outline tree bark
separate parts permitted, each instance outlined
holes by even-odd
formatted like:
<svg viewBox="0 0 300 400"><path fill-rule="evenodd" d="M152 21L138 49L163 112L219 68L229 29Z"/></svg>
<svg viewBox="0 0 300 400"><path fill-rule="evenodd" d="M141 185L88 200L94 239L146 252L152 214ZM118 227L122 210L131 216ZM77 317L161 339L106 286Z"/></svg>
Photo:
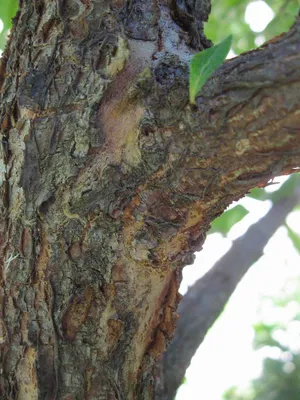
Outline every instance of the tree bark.
<svg viewBox="0 0 300 400"><path fill-rule="evenodd" d="M0 119L2 135L0 245L1 268L1 359L0 395L6 399L153 399L155 395L155 376L156 360L172 336L177 318L178 292L182 267L193 261L193 252L201 248L211 221L233 201L241 197L255 186L264 186L271 177L292 172L300 165L299 115L300 61L299 20L288 33L259 49L226 62L209 81L197 99L197 108L188 105L188 61L195 50L211 46L203 34L202 23L209 17L210 1L187 2L183 8L175 1L133 1L67 0L37 1L23 0L0 68L1 100Z"/></svg>

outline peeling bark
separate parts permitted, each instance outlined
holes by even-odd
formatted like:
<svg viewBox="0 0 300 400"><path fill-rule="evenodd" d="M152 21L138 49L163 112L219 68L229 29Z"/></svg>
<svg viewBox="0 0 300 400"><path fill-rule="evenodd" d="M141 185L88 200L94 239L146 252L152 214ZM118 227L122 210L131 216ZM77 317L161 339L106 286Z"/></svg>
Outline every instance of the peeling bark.
<svg viewBox="0 0 300 400"><path fill-rule="evenodd" d="M226 62L203 88L195 109L188 104L188 62L196 47L203 48L211 45L203 35L199 2L190 2L182 12L194 17L194 30L187 31L174 12L174 1L116 1L40 0L22 1L0 69L1 97L0 119L2 136L0 244L1 264L1 362L0 395L7 399L153 399L155 395L155 363L173 334L177 318L178 292L182 266L193 262L193 252L201 248L211 221L223 211L227 205L241 197L254 186L264 186L271 177L292 172L300 165L299 116L300 59L299 22L288 33L259 49Z"/></svg>

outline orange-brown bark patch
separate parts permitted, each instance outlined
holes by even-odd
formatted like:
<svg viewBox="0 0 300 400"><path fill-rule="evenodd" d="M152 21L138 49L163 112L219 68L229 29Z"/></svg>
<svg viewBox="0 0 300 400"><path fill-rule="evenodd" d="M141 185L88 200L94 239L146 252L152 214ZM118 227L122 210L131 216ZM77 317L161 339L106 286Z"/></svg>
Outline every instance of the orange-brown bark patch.
<svg viewBox="0 0 300 400"><path fill-rule="evenodd" d="M38 386L35 366L36 364L37 353L35 349L31 348L26 348L22 357L18 364L16 373L18 384L18 395L17 400L38 400Z"/></svg>
<svg viewBox="0 0 300 400"><path fill-rule="evenodd" d="M122 334L124 330L124 322L120 320L116 319L109 319L108 322L108 342L110 349L111 350L118 341Z"/></svg>
<svg viewBox="0 0 300 400"><path fill-rule="evenodd" d="M166 339L164 333L160 330L158 330L152 343L148 350L148 353L155 359L165 351L166 347Z"/></svg>
<svg viewBox="0 0 300 400"><path fill-rule="evenodd" d="M32 249L33 243L31 231L27 228L25 227L22 232L20 244L20 254L27 259L30 258L30 257L32 253Z"/></svg>
<svg viewBox="0 0 300 400"><path fill-rule="evenodd" d="M90 306L94 296L93 289L90 287L88 287L80 294L72 297L66 310L63 317L62 324L63 331L66 338L71 341L75 339L77 334L86 320Z"/></svg>

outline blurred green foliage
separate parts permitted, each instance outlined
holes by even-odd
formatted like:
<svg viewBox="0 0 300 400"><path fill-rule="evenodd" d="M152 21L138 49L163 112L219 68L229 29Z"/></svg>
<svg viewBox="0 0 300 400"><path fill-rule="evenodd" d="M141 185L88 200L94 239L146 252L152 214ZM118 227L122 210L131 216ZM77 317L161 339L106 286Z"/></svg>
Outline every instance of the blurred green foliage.
<svg viewBox="0 0 300 400"><path fill-rule="evenodd" d="M300 321L300 281L296 282L291 282L293 290L277 299L271 299L273 303L273 309L272 314L276 315L291 315L284 327L279 321L269 324L261 322L254 326L255 331L254 346L256 350L263 349L267 350L270 354L275 354L264 359L262 372L260 376L252 381L247 390L240 390L235 386L226 391L223 397L224 400L299 400L300 396L300 348L299 341L295 344L295 338L299 337ZM270 301L269 298L264 300ZM286 344L291 342L291 345Z"/></svg>
<svg viewBox="0 0 300 400"><path fill-rule="evenodd" d="M0 20L1 18L3 24L3 28L1 32L0 33L0 49L4 49L7 38L7 36L8 32L11 27L12 19L15 15L17 11L18 7L18 1L16 0L1 0L0 3Z"/></svg>
<svg viewBox="0 0 300 400"><path fill-rule="evenodd" d="M286 224L286 227L288 231L288 235L294 246L298 251L300 254L300 236L296 233Z"/></svg>
<svg viewBox="0 0 300 400"><path fill-rule="evenodd" d="M291 27L295 21L295 19L299 10L299 0L265 0L266 3L274 10L275 16L265 29L264 34L269 41L272 37L279 35L283 32L287 31Z"/></svg>
<svg viewBox="0 0 300 400"><path fill-rule="evenodd" d="M266 191L259 188L254 188L247 196L261 201L270 200L274 203L275 203L284 198L291 195L294 191L297 186L300 186L300 177L299 172L298 174L294 174L290 176L288 180L287 180L280 186L279 190L269 193L271 192L266 192ZM276 179L275 177L274 182L269 182L269 186L276 184Z"/></svg>
<svg viewBox="0 0 300 400"><path fill-rule="evenodd" d="M252 49L256 47L255 41L259 36L263 35L266 41L276 36L289 29L294 22L299 8L298 0L264 0L273 11L275 16L263 32L253 32L245 21L245 12L248 4L252 2L251 0L212 0L212 11L208 23L205 24L205 30L207 37L215 43L219 42L228 35L232 33L233 39L232 48L236 54Z"/></svg>
<svg viewBox="0 0 300 400"><path fill-rule="evenodd" d="M268 192L263 189L257 188L253 189L248 195L250 197L260 201L270 200L272 203L276 203L281 199L290 196L294 191L296 187L300 187L300 174L298 173L290 176L279 188L279 189L273 192ZM248 214L248 210L241 205L237 205L225 212L219 217L215 219L211 225L211 230L210 228L209 234L216 233L216 232L220 233L225 237L234 225L240 221ZM289 226L285 224L288 232L288 236L291 240L295 248L300 252L300 236Z"/></svg>
<svg viewBox="0 0 300 400"><path fill-rule="evenodd" d="M248 210L244 207L241 205L236 205L236 206L227 211L226 211L219 217L215 219L211 225L211 228L209 232L210 234L213 233L218 232L225 236L230 230L233 226L241 220L248 214Z"/></svg>

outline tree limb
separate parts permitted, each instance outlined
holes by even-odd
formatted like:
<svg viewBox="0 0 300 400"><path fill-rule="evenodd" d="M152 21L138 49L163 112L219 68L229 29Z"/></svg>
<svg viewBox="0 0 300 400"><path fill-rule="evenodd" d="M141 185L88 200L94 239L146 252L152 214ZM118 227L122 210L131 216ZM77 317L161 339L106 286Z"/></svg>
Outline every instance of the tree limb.
<svg viewBox="0 0 300 400"><path fill-rule="evenodd" d="M299 186L291 197L285 198L274 204L266 216L250 227L244 235L234 241L229 251L201 278L190 288L179 304L180 319L178 321L174 338L163 357L163 365L162 374L165 384L165 397L160 398L170 400L174 398L194 354L203 341L207 333L224 308L239 282L249 269L263 254L264 248L277 229L284 224L286 217L300 200Z"/></svg>

